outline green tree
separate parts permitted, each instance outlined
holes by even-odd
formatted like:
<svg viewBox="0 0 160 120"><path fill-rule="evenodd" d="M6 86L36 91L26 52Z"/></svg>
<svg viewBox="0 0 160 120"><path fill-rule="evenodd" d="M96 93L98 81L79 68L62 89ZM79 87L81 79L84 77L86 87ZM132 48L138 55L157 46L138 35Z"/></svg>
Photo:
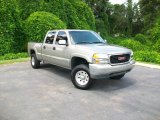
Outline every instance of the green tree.
<svg viewBox="0 0 160 120"><path fill-rule="evenodd" d="M159 13L160 11L160 0L140 0L139 2L141 11L142 17L144 21L144 29L143 31L145 32L153 27L153 26L158 15L160 15Z"/></svg>
<svg viewBox="0 0 160 120"><path fill-rule="evenodd" d="M19 13L18 5L16 1L17 0L0 0L0 31L0 55L3 55L7 53L16 52L23 50L21 48L23 47L18 47L23 45L23 39L21 39L18 35L18 33L22 33L21 30L20 20Z"/></svg>
<svg viewBox="0 0 160 120"><path fill-rule="evenodd" d="M132 29L133 35L135 35L142 32L142 30L144 26L142 15L140 9L140 7L138 3L137 3L133 5L133 17L132 26L133 24Z"/></svg>
<svg viewBox="0 0 160 120"><path fill-rule="evenodd" d="M127 32L129 36L132 35L132 21L133 17L132 4L132 0L127 0L128 7L127 8L127 21L128 19L127 28Z"/></svg>
<svg viewBox="0 0 160 120"><path fill-rule="evenodd" d="M110 7L110 5L109 0L84 0L91 8L94 13L96 20L97 18L96 22L97 20L96 24L101 23L103 23L103 24L105 28L104 34L105 32L106 34L110 33L110 30L109 17L107 13ZM97 24L96 26L98 26ZM102 21L103 19L103 22ZM99 29L98 30L99 32Z"/></svg>
<svg viewBox="0 0 160 120"><path fill-rule="evenodd" d="M159 40L160 42L160 16L158 16L156 20L154 21L156 21L153 28L149 30L150 32L150 33L149 37L153 44L154 43L155 44L156 42L157 46L159 45L160 46L159 42L160 44ZM157 43L157 41L158 41L158 42Z"/></svg>
<svg viewBox="0 0 160 120"><path fill-rule="evenodd" d="M77 14L78 20L79 18L79 23L78 28L81 29L90 29L95 30L95 19L94 15L92 11L88 6L86 3L79 1L77 2L76 2L72 5L77 9L75 9Z"/></svg>
<svg viewBox="0 0 160 120"><path fill-rule="evenodd" d="M17 0L17 1L19 5L20 13L20 17L21 15L22 20L24 20L32 13L36 11L40 11L44 8L41 7L45 4L44 0Z"/></svg>
<svg viewBox="0 0 160 120"><path fill-rule="evenodd" d="M126 18L127 13L125 5L121 4L123 5L115 4L112 12L110 15L109 20L111 28L111 33L114 34L118 34L122 35L123 34L125 35L127 31L126 32L127 28L127 16Z"/></svg>
<svg viewBox="0 0 160 120"><path fill-rule="evenodd" d="M104 21L101 19L96 19L96 28L97 32L100 32L100 35L104 38L106 38L108 34L105 32L108 30L106 30Z"/></svg>

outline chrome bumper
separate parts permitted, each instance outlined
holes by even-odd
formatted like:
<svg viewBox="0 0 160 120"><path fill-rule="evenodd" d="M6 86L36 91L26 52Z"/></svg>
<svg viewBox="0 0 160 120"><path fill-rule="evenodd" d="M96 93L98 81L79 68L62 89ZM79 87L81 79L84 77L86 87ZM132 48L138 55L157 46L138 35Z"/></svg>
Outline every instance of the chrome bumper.
<svg viewBox="0 0 160 120"><path fill-rule="evenodd" d="M132 61L131 61L128 63L116 65L104 64L89 64L90 74L91 78L97 79L110 77L113 76L127 73L127 72L131 71L134 66L135 62L133 59Z"/></svg>

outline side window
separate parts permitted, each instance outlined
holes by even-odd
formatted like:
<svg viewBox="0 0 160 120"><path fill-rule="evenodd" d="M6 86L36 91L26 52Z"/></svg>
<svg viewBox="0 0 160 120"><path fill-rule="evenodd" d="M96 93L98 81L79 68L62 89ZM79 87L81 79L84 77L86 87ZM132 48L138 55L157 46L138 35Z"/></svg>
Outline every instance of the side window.
<svg viewBox="0 0 160 120"><path fill-rule="evenodd" d="M62 31L58 32L58 33L55 44L58 44L59 39L60 40L64 40L68 41L67 35L66 32Z"/></svg>
<svg viewBox="0 0 160 120"><path fill-rule="evenodd" d="M56 32L49 32L47 35L45 42L45 43L49 44L53 44L53 43L55 36Z"/></svg>

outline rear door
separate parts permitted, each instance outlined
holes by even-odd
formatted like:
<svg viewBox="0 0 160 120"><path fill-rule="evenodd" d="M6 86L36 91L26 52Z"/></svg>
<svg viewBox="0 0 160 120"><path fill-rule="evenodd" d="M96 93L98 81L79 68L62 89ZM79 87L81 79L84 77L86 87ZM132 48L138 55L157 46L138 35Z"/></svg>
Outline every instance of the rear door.
<svg viewBox="0 0 160 120"><path fill-rule="evenodd" d="M56 31L50 31L52 32L48 32L44 40L44 42L42 46L42 57L44 61L50 63L54 64L54 58L52 56L53 48L54 46L53 45L54 39L55 41Z"/></svg>

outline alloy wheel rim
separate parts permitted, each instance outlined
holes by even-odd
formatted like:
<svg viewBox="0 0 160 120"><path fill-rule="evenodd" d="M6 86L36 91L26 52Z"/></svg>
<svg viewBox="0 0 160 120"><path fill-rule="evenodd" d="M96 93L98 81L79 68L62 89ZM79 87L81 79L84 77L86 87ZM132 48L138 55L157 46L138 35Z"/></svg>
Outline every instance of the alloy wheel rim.
<svg viewBox="0 0 160 120"><path fill-rule="evenodd" d="M80 71L78 71L75 76L75 79L78 84L83 86L87 84L89 81L89 77L88 73L82 70Z"/></svg>

